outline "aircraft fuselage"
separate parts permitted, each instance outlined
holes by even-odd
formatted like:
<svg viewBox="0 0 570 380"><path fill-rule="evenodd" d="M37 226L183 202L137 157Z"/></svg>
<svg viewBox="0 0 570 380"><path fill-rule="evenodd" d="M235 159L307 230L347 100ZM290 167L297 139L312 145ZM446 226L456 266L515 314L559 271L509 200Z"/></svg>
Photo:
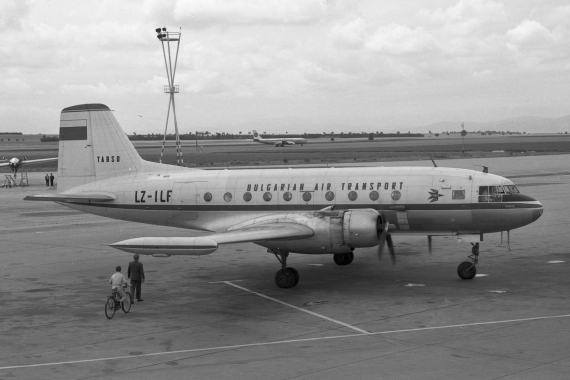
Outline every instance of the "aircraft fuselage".
<svg viewBox="0 0 570 380"><path fill-rule="evenodd" d="M137 222L219 232L252 220L267 218L283 220L301 218L303 224L312 224L314 228L320 228L318 224L330 216L318 212L333 205L335 210L373 209L380 212L389 224L393 233L411 233L448 235L489 233L511 230L532 223L543 213L543 206L533 198L510 190L514 183L506 178L482 172L462 169L419 167L374 168L287 169L206 171L189 169L172 172L140 173L89 183L80 187L83 193L96 192L110 192L117 196L116 201L101 203L64 203L64 205L101 216ZM311 243L306 238L301 244Z"/></svg>

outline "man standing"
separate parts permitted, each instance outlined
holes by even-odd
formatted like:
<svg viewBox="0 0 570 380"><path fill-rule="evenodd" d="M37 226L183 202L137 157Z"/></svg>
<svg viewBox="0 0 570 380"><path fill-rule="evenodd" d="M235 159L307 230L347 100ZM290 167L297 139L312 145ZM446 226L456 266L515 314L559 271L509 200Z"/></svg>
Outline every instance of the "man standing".
<svg viewBox="0 0 570 380"><path fill-rule="evenodd" d="M128 277L131 281L131 297L135 298L138 302L142 302L141 295L141 282L145 282L145 277L143 268L143 264L139 262L139 255L135 254L133 257L134 261L130 262L128 268ZM136 292L136 298L135 296L135 290Z"/></svg>
<svg viewBox="0 0 570 380"><path fill-rule="evenodd" d="M45 179L46 183L46 187L49 187L49 183L50 179L48 174L46 172Z"/></svg>
<svg viewBox="0 0 570 380"><path fill-rule="evenodd" d="M51 185L49 186L53 187L54 185L54 178L55 178L53 174L54 173L51 173L49 178L50 182Z"/></svg>

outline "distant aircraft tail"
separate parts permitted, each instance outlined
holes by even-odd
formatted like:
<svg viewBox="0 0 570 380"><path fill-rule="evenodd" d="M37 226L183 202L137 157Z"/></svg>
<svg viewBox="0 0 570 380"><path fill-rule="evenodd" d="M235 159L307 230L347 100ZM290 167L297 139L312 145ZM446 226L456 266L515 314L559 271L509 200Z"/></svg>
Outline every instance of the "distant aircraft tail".
<svg viewBox="0 0 570 380"><path fill-rule="evenodd" d="M253 138L254 141L258 141L258 140L262 139L259 135L256 130L252 130Z"/></svg>
<svg viewBox="0 0 570 380"><path fill-rule="evenodd" d="M58 193L70 189L70 188L106 178L139 171L145 164L122 129L111 111L105 104L82 104L63 109L61 113L60 126L58 166Z"/></svg>

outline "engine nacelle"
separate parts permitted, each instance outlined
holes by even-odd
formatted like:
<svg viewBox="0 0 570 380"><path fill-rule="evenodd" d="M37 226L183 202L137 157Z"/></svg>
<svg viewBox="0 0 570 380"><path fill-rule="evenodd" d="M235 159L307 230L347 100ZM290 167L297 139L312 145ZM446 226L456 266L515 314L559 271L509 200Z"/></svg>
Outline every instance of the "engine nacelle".
<svg viewBox="0 0 570 380"><path fill-rule="evenodd" d="M303 239L255 242L259 245L279 251L311 254L340 253L350 253L354 248L371 247L379 245L378 229L382 227L382 216L374 209L351 209L349 210L319 211L312 213L284 214L279 217L279 222L285 222L303 224L311 228L315 234L311 237ZM266 220L258 219L257 223L262 223ZM273 221L269 218L266 222Z"/></svg>
<svg viewBox="0 0 570 380"><path fill-rule="evenodd" d="M343 240L345 244L353 248L366 247L370 247L379 245L378 230L382 225L382 218L376 210L370 209L359 209L357 210L349 210L344 212L343 221Z"/></svg>

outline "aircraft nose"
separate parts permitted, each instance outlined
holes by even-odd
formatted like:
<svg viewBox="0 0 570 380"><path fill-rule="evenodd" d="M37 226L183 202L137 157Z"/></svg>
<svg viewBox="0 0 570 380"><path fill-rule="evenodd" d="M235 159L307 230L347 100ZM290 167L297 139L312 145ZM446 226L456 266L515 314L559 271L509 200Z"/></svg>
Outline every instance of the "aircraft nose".
<svg viewBox="0 0 570 380"><path fill-rule="evenodd" d="M540 207L532 210L532 217L533 221L535 221L541 217L544 212L544 208L541 203L537 201L537 205L541 206Z"/></svg>

